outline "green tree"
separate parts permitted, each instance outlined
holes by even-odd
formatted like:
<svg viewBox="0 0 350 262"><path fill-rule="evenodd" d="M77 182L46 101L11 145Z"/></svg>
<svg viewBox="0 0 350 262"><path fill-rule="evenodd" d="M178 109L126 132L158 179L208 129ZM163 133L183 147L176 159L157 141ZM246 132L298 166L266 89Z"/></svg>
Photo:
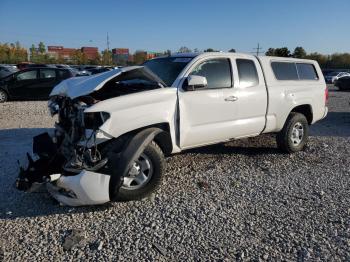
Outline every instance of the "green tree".
<svg viewBox="0 0 350 262"><path fill-rule="evenodd" d="M164 54L164 55L171 56L171 49L170 51L169 49L165 51Z"/></svg>
<svg viewBox="0 0 350 262"><path fill-rule="evenodd" d="M19 42L14 43L9 43L11 44L6 43L2 44L0 42L0 63L8 63L13 64L25 61L27 61L27 50L21 46Z"/></svg>
<svg viewBox="0 0 350 262"><path fill-rule="evenodd" d="M327 63L328 59L328 57L319 53L315 52L309 54L304 58L308 59L315 60L319 63L321 67L325 67Z"/></svg>
<svg viewBox="0 0 350 262"><path fill-rule="evenodd" d="M179 48L181 49L178 50L178 53L191 53L192 52L191 49L190 49L187 47L183 46Z"/></svg>
<svg viewBox="0 0 350 262"><path fill-rule="evenodd" d="M283 47L281 48L276 48L275 51L275 55L281 57L290 57L291 55L290 51L287 47Z"/></svg>
<svg viewBox="0 0 350 262"><path fill-rule="evenodd" d="M44 43L43 42L39 42L38 46L38 50L40 54L44 54L46 52L46 48Z"/></svg>
<svg viewBox="0 0 350 262"><path fill-rule="evenodd" d="M106 49L102 51L101 65L111 65L113 64L112 57L112 52Z"/></svg>
<svg viewBox="0 0 350 262"><path fill-rule="evenodd" d="M72 59L73 63L79 65L83 64L87 64L88 61L85 54L80 50L79 49L75 51L73 56Z"/></svg>
<svg viewBox="0 0 350 262"><path fill-rule="evenodd" d="M231 49L227 52L230 52L235 53L236 51L236 50L232 48L233 49Z"/></svg>
<svg viewBox="0 0 350 262"><path fill-rule="evenodd" d="M95 59L93 60L91 60L91 64L96 65L100 65L101 63L101 54L98 52L96 55Z"/></svg>
<svg viewBox="0 0 350 262"><path fill-rule="evenodd" d="M304 48L300 46L295 48L293 53L293 57L298 58L305 58L307 54Z"/></svg>
<svg viewBox="0 0 350 262"><path fill-rule="evenodd" d="M216 51L212 48L207 48L209 49L205 49L204 52L214 52Z"/></svg>
<svg viewBox="0 0 350 262"><path fill-rule="evenodd" d="M275 49L273 48L269 48L265 53L266 56L274 56L275 54Z"/></svg>
<svg viewBox="0 0 350 262"><path fill-rule="evenodd" d="M134 64L139 65L146 61L147 59L147 52L143 51L136 51L134 55Z"/></svg>
<svg viewBox="0 0 350 262"><path fill-rule="evenodd" d="M271 56L286 57L290 57L291 55L290 51L287 47L283 47L281 48L269 48L267 52L264 54L267 56Z"/></svg>

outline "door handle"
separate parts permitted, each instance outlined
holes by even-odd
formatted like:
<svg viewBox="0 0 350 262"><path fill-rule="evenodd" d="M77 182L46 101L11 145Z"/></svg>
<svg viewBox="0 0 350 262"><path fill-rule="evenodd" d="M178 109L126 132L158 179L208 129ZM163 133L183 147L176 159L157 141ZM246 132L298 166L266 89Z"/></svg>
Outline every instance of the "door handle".
<svg viewBox="0 0 350 262"><path fill-rule="evenodd" d="M224 99L224 100L228 102L233 102L238 100L238 97L234 96L230 96Z"/></svg>

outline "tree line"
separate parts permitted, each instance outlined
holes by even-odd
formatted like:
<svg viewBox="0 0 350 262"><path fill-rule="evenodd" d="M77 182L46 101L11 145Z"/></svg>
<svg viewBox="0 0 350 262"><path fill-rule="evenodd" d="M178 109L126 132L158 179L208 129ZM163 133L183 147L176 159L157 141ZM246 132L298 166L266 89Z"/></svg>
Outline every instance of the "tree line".
<svg viewBox="0 0 350 262"><path fill-rule="evenodd" d="M75 51L70 61L68 62L62 57L55 58L47 53L45 44L41 41L36 45L33 44L29 49L29 53L18 41L14 43L0 43L0 63L5 64L15 64L29 61L34 63L53 64L61 64L65 63L76 64L112 65L114 64L111 51L106 49L96 55L98 56L93 60L89 60L83 52L79 48ZM295 48L292 53L287 47L275 48L270 48L266 51L265 55L269 56L290 57L316 60L322 68L335 68L333 69L342 68L350 68L350 53L334 53L330 55L326 55L316 52L307 53L303 47L300 46ZM142 64L147 58L147 53L144 51L136 51L133 55L133 61L125 61L125 65ZM192 50L185 46L181 46L177 52L182 53L187 53L192 52ZM170 49L163 52L156 53L155 56L171 55ZM217 52L219 51L212 48L203 49L204 52ZM235 52L237 51L233 48L227 51L230 52ZM201 52L196 47L193 52Z"/></svg>
<svg viewBox="0 0 350 262"><path fill-rule="evenodd" d="M295 48L292 53L287 47L275 48L270 48L266 51L265 55L269 56L290 57L315 60L320 64L321 68L326 68L341 69L350 68L350 53L334 53L330 55L326 55L316 52L307 53L305 49L299 46Z"/></svg>

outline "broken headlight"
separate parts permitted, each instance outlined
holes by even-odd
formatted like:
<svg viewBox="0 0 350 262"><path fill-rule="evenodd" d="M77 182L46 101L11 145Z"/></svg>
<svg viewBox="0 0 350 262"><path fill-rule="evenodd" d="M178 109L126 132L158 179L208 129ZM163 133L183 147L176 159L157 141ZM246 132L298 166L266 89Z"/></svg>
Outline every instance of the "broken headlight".
<svg viewBox="0 0 350 262"><path fill-rule="evenodd" d="M56 102L52 100L49 100L48 102L48 106L51 116L53 116L59 112L59 104Z"/></svg>
<svg viewBox="0 0 350 262"><path fill-rule="evenodd" d="M86 129L91 129L95 130L99 128L103 123L109 119L110 115L109 113L105 112L94 112L90 113L84 113L84 125Z"/></svg>

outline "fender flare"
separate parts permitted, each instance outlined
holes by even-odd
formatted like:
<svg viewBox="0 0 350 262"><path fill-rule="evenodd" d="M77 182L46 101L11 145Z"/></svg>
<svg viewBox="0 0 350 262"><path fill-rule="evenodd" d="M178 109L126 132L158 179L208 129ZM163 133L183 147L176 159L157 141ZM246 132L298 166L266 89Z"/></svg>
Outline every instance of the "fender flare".
<svg viewBox="0 0 350 262"><path fill-rule="evenodd" d="M109 193L111 201L116 201L119 190L123 183L123 178L126 176L132 165L138 158L147 146L154 140L155 136L164 131L159 128L153 127L142 130L135 135L127 142L122 151L118 154L113 154L110 159L111 165L111 177L109 187Z"/></svg>

